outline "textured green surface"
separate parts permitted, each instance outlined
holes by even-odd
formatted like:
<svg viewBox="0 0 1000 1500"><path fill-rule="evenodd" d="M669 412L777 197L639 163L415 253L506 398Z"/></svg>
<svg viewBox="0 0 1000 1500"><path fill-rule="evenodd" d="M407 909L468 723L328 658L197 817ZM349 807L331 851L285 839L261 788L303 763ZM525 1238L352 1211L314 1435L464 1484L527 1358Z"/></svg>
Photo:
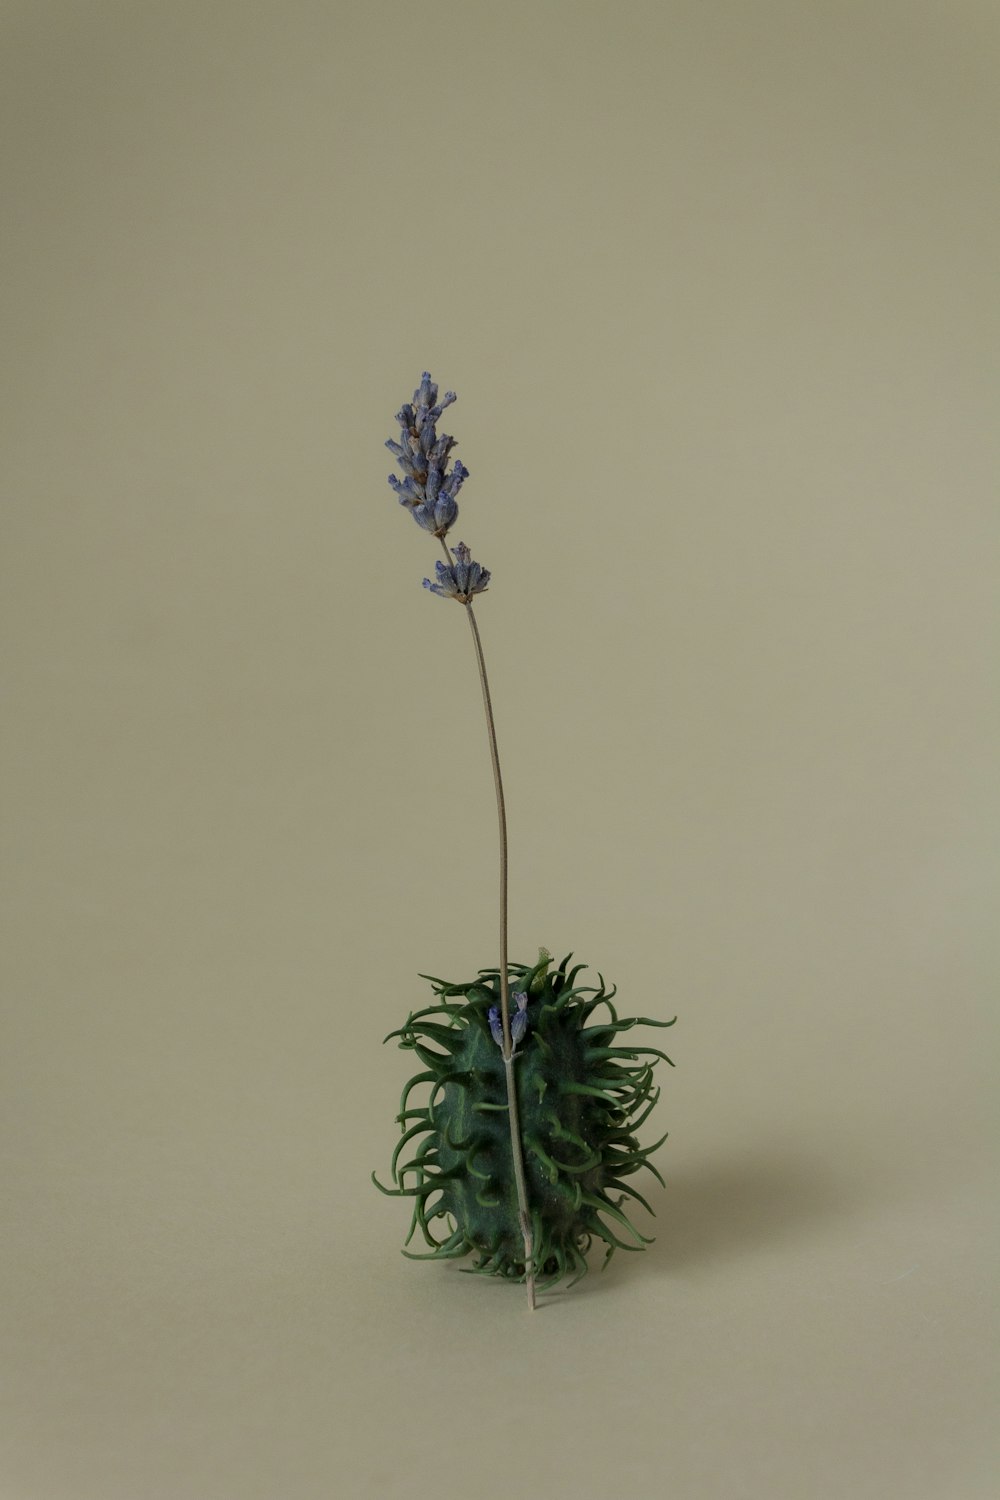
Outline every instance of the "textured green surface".
<svg viewBox="0 0 1000 1500"><path fill-rule="evenodd" d="M643 1166L663 1181L648 1159L666 1137L643 1149L635 1135L659 1099L652 1068L667 1055L653 1047L617 1045L617 1035L638 1025L667 1026L674 1023L641 1018L619 1019L606 986L576 986L583 964L568 970L569 956L553 972L547 953L536 966L510 965L511 988L528 992L529 1030L516 1054L515 1068L537 1276L549 1286L570 1273L576 1281L587 1269L586 1253L595 1237L607 1245L605 1264L617 1248L635 1250L650 1242L630 1222L622 1206L630 1198L653 1210L630 1180ZM419 1227L430 1250L402 1252L415 1258L444 1259L476 1254L473 1271L520 1280L525 1276L523 1239L519 1228L502 1055L489 1030L488 1010L499 1002L499 971L492 968L465 985L431 979L438 1003L413 1013L394 1036L424 1064L403 1090L398 1118L403 1133L392 1158L393 1187L382 1191L415 1201L407 1245ZM430 1092L421 1108L409 1104L412 1090L426 1083Z"/></svg>

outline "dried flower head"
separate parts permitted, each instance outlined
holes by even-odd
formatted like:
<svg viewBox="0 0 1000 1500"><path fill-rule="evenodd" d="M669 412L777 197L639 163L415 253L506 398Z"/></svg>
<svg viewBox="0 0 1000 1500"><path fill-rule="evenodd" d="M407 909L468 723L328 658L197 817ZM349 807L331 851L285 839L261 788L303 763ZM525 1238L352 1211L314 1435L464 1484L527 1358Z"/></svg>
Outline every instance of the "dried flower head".
<svg viewBox="0 0 1000 1500"><path fill-rule="evenodd" d="M526 992L513 992L510 997L516 1004L516 1008L510 1015L511 1036L514 1047L518 1046L527 1032L528 1022L527 1010L528 996ZM488 1012L488 1021L493 1039L499 1047L503 1047L503 1029L500 1008L492 1005Z"/></svg>
<svg viewBox="0 0 1000 1500"><path fill-rule="evenodd" d="M462 603L468 603L474 595L485 591L490 580L490 572L472 559L470 549L462 542L452 550L456 560L455 564L436 563L437 582L433 582L426 577L423 581L424 587L443 597L453 598Z"/></svg>
<svg viewBox="0 0 1000 1500"><path fill-rule="evenodd" d="M436 423L445 409L457 399L455 393L448 391L438 403L438 388L428 372L424 372L420 385L414 393L412 402L404 405L395 417L400 427L400 441L387 440L386 445L394 455L405 477L402 482L393 474L387 478L401 504L410 510L419 525L437 537L443 538L458 517L457 495L469 471L458 460L449 471L446 463L456 440L448 434L437 435Z"/></svg>

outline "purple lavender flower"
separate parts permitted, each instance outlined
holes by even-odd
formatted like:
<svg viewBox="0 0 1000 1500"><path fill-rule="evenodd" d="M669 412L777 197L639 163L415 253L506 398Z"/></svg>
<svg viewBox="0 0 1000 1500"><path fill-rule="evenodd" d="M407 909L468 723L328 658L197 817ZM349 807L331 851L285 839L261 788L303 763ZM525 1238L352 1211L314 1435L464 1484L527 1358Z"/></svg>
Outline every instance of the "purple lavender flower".
<svg viewBox="0 0 1000 1500"><path fill-rule="evenodd" d="M521 991L510 996L516 1003L516 1009L509 1019L513 1046L519 1045L527 1031L528 1021L527 1013L528 995ZM500 1008L494 1005L488 1012L488 1019L492 1036L498 1046L503 1047L503 1032Z"/></svg>
<svg viewBox="0 0 1000 1500"><path fill-rule="evenodd" d="M438 402L438 387L424 371L420 385L414 393L412 403L405 404L395 417L400 426L400 441L387 440L386 445L394 455L405 477L402 482L393 474L387 478L400 503L410 510L419 525L438 537L444 537L458 516L457 495L469 471L458 460L449 471L446 463L456 440L448 434L437 435L435 424L445 409L457 399L455 393L449 392Z"/></svg>
<svg viewBox="0 0 1000 1500"><path fill-rule="evenodd" d="M469 603L474 595L485 591L491 576L490 572L472 559L470 550L465 543L459 543L452 551L456 559L455 564L436 563L437 582L424 578L423 586L442 597L453 598L462 603Z"/></svg>

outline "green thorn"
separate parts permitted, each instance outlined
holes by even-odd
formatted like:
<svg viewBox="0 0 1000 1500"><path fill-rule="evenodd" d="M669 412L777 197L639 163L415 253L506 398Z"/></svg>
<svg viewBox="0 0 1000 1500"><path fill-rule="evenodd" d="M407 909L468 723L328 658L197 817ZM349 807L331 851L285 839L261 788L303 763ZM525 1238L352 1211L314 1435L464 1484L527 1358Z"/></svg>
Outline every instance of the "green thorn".
<svg viewBox="0 0 1000 1500"><path fill-rule="evenodd" d="M482 1181L486 1182L490 1181L494 1174L491 1171L483 1172L477 1169L473 1164L475 1157L482 1148L480 1145L476 1145L468 1154L465 1158L465 1166L470 1175Z"/></svg>
<svg viewBox="0 0 1000 1500"><path fill-rule="evenodd" d="M602 1195L597 1195L587 1193L583 1195L584 1203L601 1213L609 1215L618 1222L639 1241L644 1244L652 1243L650 1239L639 1232L631 1223L625 1214Z"/></svg>
<svg viewBox="0 0 1000 1500"><path fill-rule="evenodd" d="M541 1162L550 1183L556 1183L559 1175L558 1165L550 1158L536 1138L528 1135L525 1139L525 1144L530 1152Z"/></svg>
<svg viewBox="0 0 1000 1500"><path fill-rule="evenodd" d="M618 1102L611 1094L604 1090L599 1089L589 1085L573 1082L558 1085L560 1094L572 1094L596 1097L614 1105Z"/></svg>
<svg viewBox="0 0 1000 1500"><path fill-rule="evenodd" d="M414 1087L423 1082L434 1081L437 1076L435 1072L431 1071L427 1071L413 1076L404 1087L400 1100L400 1111L405 1113L407 1100L410 1092Z"/></svg>
<svg viewBox="0 0 1000 1500"><path fill-rule="evenodd" d="M617 1178L609 1178L605 1185L616 1188L637 1200L651 1215L655 1217L655 1212L645 1197L636 1190L632 1188Z"/></svg>
<svg viewBox="0 0 1000 1500"><path fill-rule="evenodd" d="M439 1260L457 1258L468 1253L464 1240L464 1235L460 1230L446 1241L440 1242L438 1248L430 1252L418 1253L404 1249L400 1252L407 1258L415 1260Z"/></svg>
<svg viewBox="0 0 1000 1500"><path fill-rule="evenodd" d="M379 1182L373 1171L370 1178L379 1190L387 1196L407 1196L418 1197L431 1192L436 1184L431 1182L426 1182L415 1188L405 1188L387 1189Z"/></svg>
<svg viewBox="0 0 1000 1500"><path fill-rule="evenodd" d="M405 1144L416 1135L433 1130L434 1126L429 1122L420 1122L404 1132L393 1153L391 1164L391 1172L394 1180L398 1181L396 1166L400 1152Z"/></svg>

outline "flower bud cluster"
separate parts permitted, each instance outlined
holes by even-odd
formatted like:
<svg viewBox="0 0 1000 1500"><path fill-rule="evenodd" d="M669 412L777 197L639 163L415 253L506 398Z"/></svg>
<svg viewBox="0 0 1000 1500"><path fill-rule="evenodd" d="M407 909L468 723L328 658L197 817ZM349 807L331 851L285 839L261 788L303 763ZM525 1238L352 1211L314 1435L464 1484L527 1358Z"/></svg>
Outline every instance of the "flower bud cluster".
<svg viewBox="0 0 1000 1500"><path fill-rule="evenodd" d="M513 1046L516 1048L523 1039L528 1027L528 1018L527 1011L528 997L526 992L516 992L511 995L516 1007L510 1016L510 1029ZM503 1047L503 1028L500 1007L491 1006L488 1013L488 1021L493 1039L498 1046Z"/></svg>
<svg viewBox="0 0 1000 1500"><path fill-rule="evenodd" d="M491 576L489 571L472 560L470 550L465 543L459 543L457 547L451 549L456 560L454 564L436 563L437 582L433 582L427 578L423 579L424 587L442 597L453 598L462 603L468 603L474 595L485 591Z"/></svg>
<svg viewBox="0 0 1000 1500"><path fill-rule="evenodd" d="M457 399L455 393L449 392L438 402L438 387L424 371L420 385L414 393L412 402L404 405L395 417L400 427L400 441L387 440L387 445L405 476L402 482L393 474L387 479L401 504L409 509L420 526L440 539L445 536L458 516L457 495L469 471L457 459L451 470L447 468L448 458L456 440L448 434L437 435L436 424L445 409Z"/></svg>
<svg viewBox="0 0 1000 1500"><path fill-rule="evenodd" d="M443 412L458 398L451 391L438 401L438 387L425 371L410 403L406 403L395 416L400 428L400 441L386 441L405 477L401 482L394 474L387 478L401 505L408 509L420 526L442 541L458 517L457 496L469 472L458 459L449 470L448 459L456 440L448 434L438 435L436 425ZM485 591L491 573L473 560L469 549L463 542L451 550L456 563L436 563L436 581L424 578L424 586L438 595L468 605L474 595Z"/></svg>

